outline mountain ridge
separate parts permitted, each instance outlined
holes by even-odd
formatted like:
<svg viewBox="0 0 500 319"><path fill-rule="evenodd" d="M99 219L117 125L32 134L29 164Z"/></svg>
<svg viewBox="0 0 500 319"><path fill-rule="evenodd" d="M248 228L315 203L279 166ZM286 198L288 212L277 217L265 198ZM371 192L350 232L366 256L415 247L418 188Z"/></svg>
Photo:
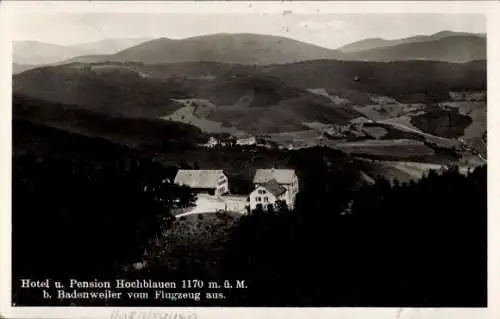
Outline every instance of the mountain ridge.
<svg viewBox="0 0 500 319"><path fill-rule="evenodd" d="M391 42L393 40L375 39L378 43L376 48L349 52L345 52L340 49L331 49L281 36L262 35L249 33L220 33L190 37L181 39L158 38L123 50L113 55L98 58L90 61L95 62L109 61L114 62L139 62L149 64L156 64L207 61L251 65L283 64L314 60L376 61L428 60L450 62L466 62L472 60L481 60L486 58L486 39L480 35L447 31L442 31L429 36L415 36ZM438 51L432 46L439 47Z"/></svg>
<svg viewBox="0 0 500 319"><path fill-rule="evenodd" d="M193 36L181 39L174 39L163 37L155 39L145 38L109 39L67 46L49 44L37 41L21 41L14 44L14 63L21 65L40 65L63 64L75 62L93 63L104 62L137 62L151 64L176 63L206 61L250 65L264 65L293 63L311 60L373 61L377 62L409 60L429 60L451 62L463 62L486 59L486 35L462 32L442 31L431 35L418 35L400 39L388 40L381 38L366 39L348 44L337 49L332 49L282 36L266 35L251 33L219 33ZM101 46L100 54L94 46ZM114 53L104 53L118 51Z"/></svg>
<svg viewBox="0 0 500 319"><path fill-rule="evenodd" d="M417 35L413 36L394 39L385 39L380 37L363 39L358 41L352 42L337 48L337 50L348 53L356 52L378 48L385 47L393 46L401 44L410 43L415 43L441 39L446 37L455 36L470 36L485 37L487 34L479 33L459 32L444 30L439 32L428 35Z"/></svg>
<svg viewBox="0 0 500 319"><path fill-rule="evenodd" d="M268 64L290 62L297 62L303 60L326 58L337 58L337 51L285 37L255 34L249 33L218 33L208 35L198 36L181 39L168 39L164 38L150 41L141 45L126 49L110 57L114 61L132 61L152 63L163 63L201 61L214 61L230 63L253 64Z"/></svg>
<svg viewBox="0 0 500 319"><path fill-rule="evenodd" d="M432 40L417 42L404 43L392 46L388 46L351 53L349 59L357 61L384 62L391 61L414 60L443 61L455 63L460 63L484 59L486 58L486 42L484 38L458 35L447 37Z"/></svg>
<svg viewBox="0 0 500 319"><path fill-rule="evenodd" d="M65 61L83 56L103 56L113 54L127 48L148 40L150 38L119 38L115 39L106 39L76 44L64 45L31 40L13 41L13 63L20 65L48 65L57 63L61 63Z"/></svg>

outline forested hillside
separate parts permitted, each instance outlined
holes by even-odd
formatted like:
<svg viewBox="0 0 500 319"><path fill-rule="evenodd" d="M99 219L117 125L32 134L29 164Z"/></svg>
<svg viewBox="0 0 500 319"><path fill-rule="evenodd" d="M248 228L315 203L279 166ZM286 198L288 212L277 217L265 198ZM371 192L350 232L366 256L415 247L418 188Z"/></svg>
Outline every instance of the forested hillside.
<svg viewBox="0 0 500 319"><path fill-rule="evenodd" d="M208 138L201 130L191 125L163 120L143 118L127 117L99 112L85 109L77 105L57 103L33 98L17 94L13 94L13 118L20 119L30 122L36 123L86 136L103 138L118 144L134 147L161 150L168 150L176 147L191 148L200 143L206 142Z"/></svg>
<svg viewBox="0 0 500 319"><path fill-rule="evenodd" d="M404 306L423 307L486 306L487 279L487 236L486 165L465 176L453 169L440 176L435 171L416 183L391 186L385 179L348 195L333 189L320 191L321 181L316 190L301 194L297 211L289 214L265 214L243 217L235 230L229 251L228 272L235 277L248 278L250 289L236 296L234 302L248 305L369 306ZM349 197L353 202L347 204Z"/></svg>
<svg viewBox="0 0 500 319"><path fill-rule="evenodd" d="M115 145L106 141L71 134L14 119L13 128L13 182L12 186L13 278L106 278L118 274L124 266L142 260L144 249L148 248L150 240L168 226L172 219L171 210L176 199L180 199L180 206L194 200L188 189L180 188L164 182L165 178L171 178L172 173L167 169L137 154L128 148ZM23 294L21 299L15 301L20 304L29 302L29 295ZM40 298L36 290L33 295Z"/></svg>
<svg viewBox="0 0 500 319"><path fill-rule="evenodd" d="M339 175L321 165L319 158L310 157L310 168L301 170L304 186L298 196L295 211L280 210L274 213L257 213L237 219L227 217L219 219L216 228L202 216L192 220L181 221L177 229L190 230L189 234L177 233L170 235L166 251L161 255L152 256L156 261L143 276L147 278L161 278L167 272L171 278L182 278L187 275L206 280L244 279L249 288L231 291L224 300L198 302L197 305L214 306L346 306L457 307L482 307L486 305L487 281L487 235L486 166L480 167L463 177L455 168L441 174L433 172L417 182L391 184L380 177L375 184L357 188L346 187L347 174ZM193 226L197 235L193 242ZM166 239L157 248L167 243Z"/></svg>

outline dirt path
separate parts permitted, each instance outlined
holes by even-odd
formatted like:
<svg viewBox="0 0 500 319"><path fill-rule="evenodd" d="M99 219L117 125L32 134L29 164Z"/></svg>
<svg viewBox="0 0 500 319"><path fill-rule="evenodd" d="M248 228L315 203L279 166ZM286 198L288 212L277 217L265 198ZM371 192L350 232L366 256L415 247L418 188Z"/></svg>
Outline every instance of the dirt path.
<svg viewBox="0 0 500 319"><path fill-rule="evenodd" d="M203 212L197 211L190 211L188 212L182 213L175 216L177 218L179 218L185 216L201 214L214 214L218 212L214 211L207 211Z"/></svg>
<svg viewBox="0 0 500 319"><path fill-rule="evenodd" d="M202 194L198 194L196 201L193 207L186 211L180 214L176 215L176 217L199 214L203 214L216 213L220 211L233 211L237 213L243 212L244 205L238 205L234 202L234 198L226 197L219 198L208 195Z"/></svg>
<svg viewBox="0 0 500 319"><path fill-rule="evenodd" d="M453 140L434 135L418 130L409 127L403 124L391 122L383 120L381 121L377 121L374 123L381 124L389 125L393 126L398 127L404 130L432 138L441 140L447 142L453 142Z"/></svg>
<svg viewBox="0 0 500 319"><path fill-rule="evenodd" d="M176 215L175 217L178 218L185 216L194 215L211 214L215 214L220 212L216 211L206 211L202 212L198 211L192 211L188 212ZM245 214L242 212L232 212L243 215ZM223 212L224 214L224 211L220 211Z"/></svg>
<svg viewBox="0 0 500 319"><path fill-rule="evenodd" d="M432 138L441 140L450 143L448 142L456 143L451 139L449 139L434 135L418 130L409 127L399 123L396 123L384 121L376 121L375 123L390 125L412 132L425 136ZM485 163L487 163L487 159L484 157L477 151L465 143L463 142L458 141L458 142L466 151L470 152L476 156Z"/></svg>

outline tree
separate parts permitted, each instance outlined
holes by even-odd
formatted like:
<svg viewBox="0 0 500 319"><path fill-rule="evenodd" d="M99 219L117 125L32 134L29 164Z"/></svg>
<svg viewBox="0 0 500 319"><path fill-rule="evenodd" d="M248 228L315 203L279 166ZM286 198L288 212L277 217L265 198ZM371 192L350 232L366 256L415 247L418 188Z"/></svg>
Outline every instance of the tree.
<svg viewBox="0 0 500 319"><path fill-rule="evenodd" d="M68 278L110 278L122 273L124 266L143 261L143 252L149 250L155 238L167 228L173 218L171 210L178 194L177 186L171 184L163 167L127 148L104 141L66 133L32 125L15 125L14 138L12 196L12 250L13 278L36 278L46 277L64 280ZM17 303L41 300L39 294L24 294L18 294ZM37 144L32 146L25 144L24 136L28 137L27 141L36 138ZM191 198L189 189L183 189L186 198Z"/></svg>
<svg viewBox="0 0 500 319"><path fill-rule="evenodd" d="M267 212L272 214L273 212L274 214L274 205L272 204L268 204L267 207Z"/></svg>
<svg viewBox="0 0 500 319"><path fill-rule="evenodd" d="M239 299L235 297L234 302L244 302L248 305L288 305L307 306L384 305L388 304L430 306L445 305L450 306L485 305L486 301L486 194L486 167L476 169L466 177L456 170L450 170L440 175L433 172L418 181L391 187L387 180L379 177L374 185L366 185L353 192L339 192L333 187L336 176L328 174L326 179L316 179L316 183L331 183L334 191L321 193L325 185L314 185L314 192L301 194L306 198L317 200L320 204L299 200L300 213L280 214L254 214L245 217L232 234L230 244L227 248L227 270L231 276L248 278L252 283L252 292ZM353 200L352 214L341 216L342 205L324 205L323 197L333 200L333 194ZM324 285L333 285L337 288L330 294L324 295ZM346 198L338 198L335 202L344 203ZM320 209L324 213L316 213L313 209Z"/></svg>
<svg viewBox="0 0 500 319"><path fill-rule="evenodd" d="M289 212L288 211L289 209L287 203L283 200L277 200L276 203L276 207L278 212L283 213Z"/></svg>
<svg viewBox="0 0 500 319"><path fill-rule="evenodd" d="M177 191L176 193L176 197L179 201L180 207L186 208L187 207L194 206L197 199L197 196L195 192L193 192L191 188L183 185L184 186L174 186Z"/></svg>
<svg viewBox="0 0 500 319"><path fill-rule="evenodd" d="M264 212L263 207L263 205L259 203L260 204L257 204L255 209L254 209L252 213L255 214L262 214Z"/></svg>

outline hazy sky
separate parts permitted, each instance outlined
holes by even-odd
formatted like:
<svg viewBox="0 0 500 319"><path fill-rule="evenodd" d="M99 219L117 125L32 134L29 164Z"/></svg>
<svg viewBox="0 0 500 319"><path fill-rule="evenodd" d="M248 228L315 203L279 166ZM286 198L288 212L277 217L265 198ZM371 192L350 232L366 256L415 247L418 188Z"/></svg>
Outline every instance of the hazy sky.
<svg viewBox="0 0 500 319"><path fill-rule="evenodd" d="M431 34L444 30L486 33L486 21L483 15L449 14L413 14L409 15L395 14L326 14L322 15L272 14L261 15L257 14L199 14L195 15L181 14L107 14L88 13L84 14L68 13L52 13L36 14L32 13L15 18L13 40L33 40L58 44L73 44L111 38L161 37L180 38L213 33L257 33L286 36L298 40L330 48L336 48L345 44L366 38L378 37L388 39L400 38L420 34Z"/></svg>

